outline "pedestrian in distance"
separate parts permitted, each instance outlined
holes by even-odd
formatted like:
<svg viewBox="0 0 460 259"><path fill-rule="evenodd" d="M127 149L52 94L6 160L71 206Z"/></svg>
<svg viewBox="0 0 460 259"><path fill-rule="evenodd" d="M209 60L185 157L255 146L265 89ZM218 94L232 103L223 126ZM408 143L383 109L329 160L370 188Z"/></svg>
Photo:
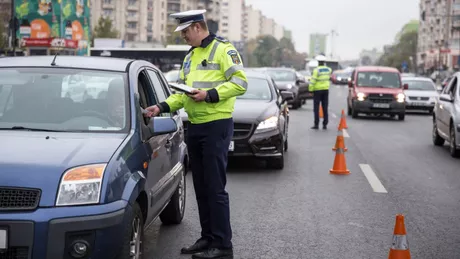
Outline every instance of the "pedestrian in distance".
<svg viewBox="0 0 460 259"><path fill-rule="evenodd" d="M162 103L146 108L146 116L155 116L164 112L174 112L184 107L190 122L187 132L187 144L189 153L201 227L201 237L192 245L181 249L182 254L193 254L192 258L198 259L223 258L233 258L232 231L230 221L230 213L229 196L226 190L226 172L228 151L233 134L233 121L232 116L236 96L243 95L247 89L247 80L239 53L230 42L209 32L204 16L205 10L193 10L170 15L178 20L179 24L175 31L180 31L182 37L191 47L184 60L180 72L180 82L193 88L192 93L177 93L170 96Z"/></svg>
<svg viewBox="0 0 460 259"><path fill-rule="evenodd" d="M332 69L325 65L326 57L322 55L318 55L315 59L318 61L318 65L313 71L310 81L310 89L313 93L314 107L314 126L310 129L319 129L320 115L319 117L320 104L323 111L323 129L327 129L328 121L328 104L329 94L330 80L332 72Z"/></svg>

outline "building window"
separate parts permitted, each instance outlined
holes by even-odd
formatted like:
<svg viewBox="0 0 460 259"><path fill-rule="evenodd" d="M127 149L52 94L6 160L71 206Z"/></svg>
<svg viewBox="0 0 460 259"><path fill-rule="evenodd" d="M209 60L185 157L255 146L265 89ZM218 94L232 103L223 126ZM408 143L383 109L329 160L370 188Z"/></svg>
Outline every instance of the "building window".
<svg viewBox="0 0 460 259"><path fill-rule="evenodd" d="M137 22L128 22L128 28L132 29L136 29L137 27Z"/></svg>
<svg viewBox="0 0 460 259"><path fill-rule="evenodd" d="M112 0L104 0L104 2L102 3L107 4L112 4Z"/></svg>
<svg viewBox="0 0 460 259"><path fill-rule="evenodd" d="M151 36L147 36L147 42L152 42L153 41L153 37Z"/></svg>
<svg viewBox="0 0 460 259"><path fill-rule="evenodd" d="M137 0L129 0L128 3L128 5L133 6L131 5L136 5L137 4Z"/></svg>
<svg viewBox="0 0 460 259"><path fill-rule="evenodd" d="M128 17L135 17L137 14L137 12L133 11L128 11Z"/></svg>
<svg viewBox="0 0 460 259"><path fill-rule="evenodd" d="M113 11L114 10L108 9L104 9L103 12L104 16L109 17L112 15Z"/></svg>

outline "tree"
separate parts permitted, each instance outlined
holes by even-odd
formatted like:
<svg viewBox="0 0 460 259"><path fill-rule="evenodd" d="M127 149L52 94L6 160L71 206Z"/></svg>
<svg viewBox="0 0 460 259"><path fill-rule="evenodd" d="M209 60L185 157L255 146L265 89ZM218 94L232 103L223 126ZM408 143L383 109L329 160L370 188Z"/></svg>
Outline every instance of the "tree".
<svg viewBox="0 0 460 259"><path fill-rule="evenodd" d="M417 50L417 43L418 31L409 31L403 34L402 34L398 42L394 45L387 48L385 52L380 58L377 64L380 65L394 67L400 69L403 62L407 62L410 70L414 70L413 64L410 60L415 58Z"/></svg>
<svg viewBox="0 0 460 259"><path fill-rule="evenodd" d="M5 35L6 32L5 27L5 26L3 18L0 18L0 49L4 49L6 48L8 43L7 44L7 39Z"/></svg>
<svg viewBox="0 0 460 259"><path fill-rule="evenodd" d="M110 18L101 16L98 21L98 23L95 27L93 35L93 38L117 38L119 37L119 33L113 26L112 21Z"/></svg>
<svg viewBox="0 0 460 259"><path fill-rule="evenodd" d="M264 35L266 36L261 36L257 38L258 45L254 51L254 53L253 53L256 58L257 62L259 66L274 66L276 62L278 62L280 57L280 53L279 49L280 49L279 43L277 39L270 35Z"/></svg>

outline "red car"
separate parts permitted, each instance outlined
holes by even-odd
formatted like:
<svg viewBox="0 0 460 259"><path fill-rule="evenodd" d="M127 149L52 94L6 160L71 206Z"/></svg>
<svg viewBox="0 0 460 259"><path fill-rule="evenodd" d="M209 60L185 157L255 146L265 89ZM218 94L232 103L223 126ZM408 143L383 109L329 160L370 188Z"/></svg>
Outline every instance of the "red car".
<svg viewBox="0 0 460 259"><path fill-rule="evenodd" d="M349 90L347 102L348 106L348 114L355 118L361 113L373 115L389 115L393 117L397 115L399 120L404 120L406 111L405 102L405 96L403 90L408 88L408 85L402 85L400 73L397 69L391 67L371 66L364 66L362 67L357 67L352 73L351 80L348 84L349 86Z"/></svg>

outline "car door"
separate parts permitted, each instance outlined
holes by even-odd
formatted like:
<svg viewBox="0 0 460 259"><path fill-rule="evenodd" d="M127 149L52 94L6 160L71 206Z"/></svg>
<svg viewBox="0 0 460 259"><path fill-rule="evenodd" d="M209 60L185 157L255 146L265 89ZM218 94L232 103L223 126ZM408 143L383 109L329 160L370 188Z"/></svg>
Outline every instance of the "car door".
<svg viewBox="0 0 460 259"><path fill-rule="evenodd" d="M437 119L438 119L438 130L439 128L441 134L445 135L446 137L449 136L450 126L450 121L451 115L453 111L454 106L453 103L445 101L439 99ZM458 77L454 76L450 83L443 93L444 94L449 94L453 100L455 98L455 94L458 86Z"/></svg>
<svg viewBox="0 0 460 259"><path fill-rule="evenodd" d="M284 126L282 127L283 131L283 137L287 137L288 128L288 124L287 117L288 119L287 112L288 114L287 102L282 103L282 97L279 90L276 87L274 81L270 78L271 79L267 80L269 85L272 90L277 105L279 109L279 112L280 124Z"/></svg>
<svg viewBox="0 0 460 259"><path fill-rule="evenodd" d="M168 135L153 136L150 134L149 125L151 118L144 118L142 114L139 113L139 117L141 132L141 136L144 147L148 155L148 163L145 188L148 193L149 199L149 204L150 208L145 222L151 222L161 211L167 202L167 186L168 174L171 170L171 166L168 152ZM158 103L153 86L150 81L144 68L142 68L138 73L138 83L139 105L144 109L150 106Z"/></svg>

